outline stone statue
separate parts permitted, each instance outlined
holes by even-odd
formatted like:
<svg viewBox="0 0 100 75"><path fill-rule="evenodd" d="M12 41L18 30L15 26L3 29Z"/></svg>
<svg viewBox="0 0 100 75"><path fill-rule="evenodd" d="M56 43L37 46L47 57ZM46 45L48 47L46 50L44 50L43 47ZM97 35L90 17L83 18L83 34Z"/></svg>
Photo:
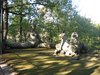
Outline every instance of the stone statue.
<svg viewBox="0 0 100 75"><path fill-rule="evenodd" d="M54 52L55 56L57 54L61 54L60 53L67 55L65 56L71 56L76 54L72 51L72 50L71 46L68 42L66 34L64 32L59 35L59 36L61 40L61 42L55 46L56 48L56 50Z"/></svg>

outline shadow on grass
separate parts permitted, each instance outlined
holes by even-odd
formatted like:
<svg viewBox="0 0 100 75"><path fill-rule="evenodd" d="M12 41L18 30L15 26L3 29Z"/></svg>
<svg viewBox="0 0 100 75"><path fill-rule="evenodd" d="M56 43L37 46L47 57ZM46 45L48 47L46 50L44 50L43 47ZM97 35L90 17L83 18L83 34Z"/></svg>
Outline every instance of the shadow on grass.
<svg viewBox="0 0 100 75"><path fill-rule="evenodd" d="M64 57L58 56L60 57L56 57L52 55L51 55L53 51L54 50L49 49L51 50L42 48L40 49L41 48L37 49L39 48L36 49L26 49L18 50L14 50L13 53L11 53L3 56L7 59L9 59L8 63L20 74L18 75L90 75L100 66L100 64L99 65L99 66L96 64L100 63L100 61L98 60L100 59L90 59L93 57L87 58L89 59L78 60L74 60L71 58L66 57L62 56ZM94 61L91 61L92 60Z"/></svg>
<svg viewBox="0 0 100 75"><path fill-rule="evenodd" d="M98 68L100 66L94 66L89 68L85 67L85 65L86 63L83 64L77 62L77 63L75 62L71 62L67 64L61 64L58 62L53 62L48 64L44 64L46 63L40 61L39 63L38 61L34 68L28 69L26 69L19 71L19 75L91 75L94 71L94 70ZM80 66L72 66L78 63L79 65ZM49 67L42 67L44 66L48 65L47 66Z"/></svg>
<svg viewBox="0 0 100 75"><path fill-rule="evenodd" d="M80 69L76 69L66 75L91 75L94 71L94 70L98 68L100 66L95 66L93 67L88 69L86 68Z"/></svg>
<svg viewBox="0 0 100 75"><path fill-rule="evenodd" d="M54 75L58 72L61 67L62 69L62 65L60 65L57 63L53 63L51 64L50 64L48 68L42 68L43 64L39 65L36 65L36 68L28 69L29 70L25 69L27 70L22 70L20 73L20 75L25 75L23 74L30 75Z"/></svg>

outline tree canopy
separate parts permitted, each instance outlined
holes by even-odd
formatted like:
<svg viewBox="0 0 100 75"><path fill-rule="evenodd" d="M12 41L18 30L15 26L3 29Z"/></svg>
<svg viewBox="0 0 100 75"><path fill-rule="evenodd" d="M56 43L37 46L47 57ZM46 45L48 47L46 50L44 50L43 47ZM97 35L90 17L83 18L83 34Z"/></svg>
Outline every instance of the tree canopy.
<svg viewBox="0 0 100 75"><path fill-rule="evenodd" d="M23 43L29 40L29 33L34 32L37 34L38 39L42 42L46 43L51 44L51 45L56 43L59 42L58 38L58 34L64 31L66 32L68 38L70 39L70 37L71 33L75 31L76 32L79 34L79 38L82 42L86 42L89 46L91 48L95 46L93 45L97 45L94 47L98 48L100 37L100 25L96 25L91 22L91 19L84 17L78 14L78 12L72 6L72 0L6 0L2 3L4 3L3 10L4 8L4 12L3 13L5 14L4 19L4 34L3 32L4 37L7 37L3 39L12 42Z"/></svg>

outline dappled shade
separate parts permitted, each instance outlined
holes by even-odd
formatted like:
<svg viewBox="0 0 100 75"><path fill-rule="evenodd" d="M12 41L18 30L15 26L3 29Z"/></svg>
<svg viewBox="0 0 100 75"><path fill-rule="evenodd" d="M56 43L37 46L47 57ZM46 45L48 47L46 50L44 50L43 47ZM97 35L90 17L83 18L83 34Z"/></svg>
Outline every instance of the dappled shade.
<svg viewBox="0 0 100 75"><path fill-rule="evenodd" d="M11 49L12 53L5 54L4 53L3 58L7 60L7 62L9 65L10 66L16 71L17 71L18 74L25 75L25 74L28 75L41 75L39 74L46 75L85 75L83 74L88 75L99 75L100 73L100 58L97 56L100 54L90 54L86 56L82 56L82 59L80 60L76 60L73 58L62 56L56 57L52 55L53 50L52 49L40 48L34 48L29 49L20 49L12 50Z"/></svg>

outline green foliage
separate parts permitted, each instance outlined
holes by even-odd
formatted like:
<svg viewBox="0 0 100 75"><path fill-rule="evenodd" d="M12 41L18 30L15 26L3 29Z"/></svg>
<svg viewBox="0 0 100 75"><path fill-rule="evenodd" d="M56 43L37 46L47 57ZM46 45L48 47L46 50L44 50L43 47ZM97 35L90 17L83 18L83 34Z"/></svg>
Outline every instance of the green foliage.
<svg viewBox="0 0 100 75"><path fill-rule="evenodd" d="M8 0L13 4L9 4L9 7L14 7L12 8L8 11L12 13L12 15L8 17L10 17L10 20L9 33L12 37L13 36L17 35L20 30L20 26L22 26L22 33L27 35L28 32L32 31L32 27L30 26L34 25L36 27L35 29L39 34L47 32L48 33L47 38L50 40L47 40L51 43L55 43L59 42L58 37L59 33L62 33L60 32L65 31L70 41L70 39L71 33L75 31L76 32L79 34L79 38L81 42L84 42L88 44L90 48L94 47L94 45L97 46L97 44L95 42L97 41L96 37L100 38L100 25L95 26L95 24L91 23L91 20L82 16L79 15L77 11L73 8L72 7L72 0L36 0L30 3L30 1L26 0ZM38 7L40 5L44 7L38 8ZM20 21L20 19L22 16L22 21ZM26 37L24 36L22 35L22 37Z"/></svg>

